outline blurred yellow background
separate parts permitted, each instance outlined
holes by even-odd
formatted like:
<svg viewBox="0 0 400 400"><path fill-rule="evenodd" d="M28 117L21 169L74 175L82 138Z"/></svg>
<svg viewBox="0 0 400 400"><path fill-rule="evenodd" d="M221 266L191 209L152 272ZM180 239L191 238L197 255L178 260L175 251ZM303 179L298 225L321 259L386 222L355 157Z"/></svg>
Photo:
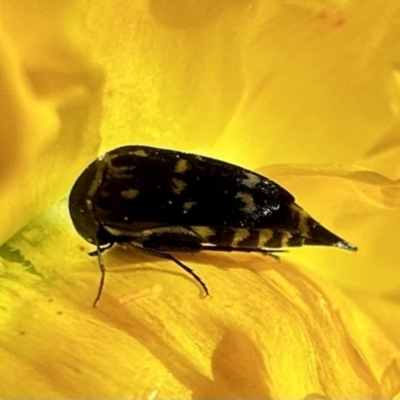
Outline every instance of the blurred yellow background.
<svg viewBox="0 0 400 400"><path fill-rule="evenodd" d="M399 346L398 340L400 285L398 238L400 195L399 128L400 3L396 0L221 0L55 1L0 0L0 242L9 246L0 253L0 286L3 292L0 309L1 397L213 397L394 398L400 389ZM336 233L359 246L357 255L333 249L299 249L281 257L281 264L257 257L225 255L185 259L206 277L214 291L212 303L199 299L195 286L177 271L167 263L140 258L117 251L105 256L110 269L137 264L123 273L111 273L99 311L90 309L90 300L98 281L96 262L85 254L92 249L78 237L69 220L65 200L78 174L100 153L127 143L144 144L205 154L260 171L288 189L312 216ZM124 305L117 303L121 295L137 291L144 294ZM22 255L19 261L14 257L18 249ZM21 264L34 266L21 271Z"/></svg>

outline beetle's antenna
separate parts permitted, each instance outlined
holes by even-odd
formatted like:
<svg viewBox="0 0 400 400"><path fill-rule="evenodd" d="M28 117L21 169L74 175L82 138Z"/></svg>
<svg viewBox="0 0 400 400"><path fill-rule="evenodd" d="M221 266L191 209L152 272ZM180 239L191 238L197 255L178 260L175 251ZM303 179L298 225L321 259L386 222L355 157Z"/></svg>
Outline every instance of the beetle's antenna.
<svg viewBox="0 0 400 400"><path fill-rule="evenodd" d="M199 276L195 272L173 256L173 255L155 249L149 248L144 248L140 245L133 242L124 242L125 245L129 246L138 251L142 253L150 255L156 257L173 261L176 264L187 272L200 284L204 291L206 295L205 297L210 296L207 286Z"/></svg>
<svg viewBox="0 0 400 400"><path fill-rule="evenodd" d="M95 299L93 303L93 308L97 308L97 304L101 297L102 291L104 286L105 278L105 272L106 272L102 256L102 254L101 254L103 250L97 244L96 253L97 257L99 266L101 272L101 276L98 291Z"/></svg>

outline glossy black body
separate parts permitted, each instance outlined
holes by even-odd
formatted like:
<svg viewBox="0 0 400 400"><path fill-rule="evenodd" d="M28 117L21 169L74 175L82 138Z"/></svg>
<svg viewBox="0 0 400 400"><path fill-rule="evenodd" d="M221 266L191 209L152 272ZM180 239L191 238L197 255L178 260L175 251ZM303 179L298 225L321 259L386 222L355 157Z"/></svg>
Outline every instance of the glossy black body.
<svg viewBox="0 0 400 400"><path fill-rule="evenodd" d="M70 194L69 207L72 220L77 231L86 240L97 247L97 254L116 243L127 244L138 250L159 257L168 258L182 266L169 252L176 251L196 252L205 250L212 251L252 251L268 253L280 248L308 245L336 246L349 250L357 250L354 246L324 228L295 203L294 197L278 184L259 174L232 164L211 158L188 153L145 146L125 146L113 150L98 158L86 168L76 182Z"/></svg>

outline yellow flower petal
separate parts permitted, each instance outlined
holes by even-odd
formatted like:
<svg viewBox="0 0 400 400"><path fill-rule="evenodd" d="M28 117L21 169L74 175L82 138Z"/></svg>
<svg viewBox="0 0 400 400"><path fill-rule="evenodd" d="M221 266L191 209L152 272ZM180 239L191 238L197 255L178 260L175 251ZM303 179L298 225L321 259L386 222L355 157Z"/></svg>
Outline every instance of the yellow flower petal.
<svg viewBox="0 0 400 400"><path fill-rule="evenodd" d="M380 380L384 382L386 393L397 384L389 367L397 351L374 324L339 293L325 284L315 282L287 262L283 255L280 262L272 258L253 255L179 255L180 259L194 269L206 281L212 296L206 299L194 280L173 264L137 254L129 250L117 249L107 252L104 257L108 271L103 296L97 309L90 308L99 282L97 262L85 254L89 248L78 239L65 212L65 203L61 203L30 226L8 245L19 248L43 277L38 277L33 269L21 273L21 263L7 263L3 289L2 325L0 338L2 359L10 359L9 368L4 370L0 390L7 396L29 396L29 379L35 380L36 395L44 396L172 398L245 397L303 398L312 394L324 395L330 398L377 398L381 393ZM22 387L5 385L20 367L29 364L34 372ZM48 231L42 238L44 226Z"/></svg>
<svg viewBox="0 0 400 400"><path fill-rule="evenodd" d="M233 118L223 136L215 146L215 154L224 155L234 161L256 167L268 163L296 163L351 162L360 158L386 134L388 128L398 121L398 81L395 70L399 52L396 24L400 3L395 0L381 2L367 1L324 1L291 0L277 3L276 12L271 15L269 2L259 2L253 10L250 23L241 25L240 47L242 51L241 64L245 84L241 101ZM240 142L240 147L231 145Z"/></svg>
<svg viewBox="0 0 400 400"><path fill-rule="evenodd" d="M30 218L66 193L77 173L96 155L101 133L103 150L127 141L190 149L197 149L253 167L278 162L339 162L360 159L396 121L396 80L392 74L393 47L389 40L395 29L398 1L377 2L296 1L278 2L180 2L144 1L86 2L85 30L78 20L77 3L69 2L64 7L42 0L33 11L23 2L1 1L0 82L10 112L2 111L5 145L1 150L5 161L0 168L11 176L1 182L2 221L0 241L12 235ZM354 283L356 275L344 273L355 269L369 272L358 277L363 287L396 288L393 253L384 260L391 282L375 280L380 252L375 241L388 242L397 217L397 190L393 182L386 186L383 178L370 173L349 179L335 173L297 173L278 181L296 194L300 204L331 228L365 249L365 257L327 249L282 256L281 262L256 256L212 255L181 256L183 261L195 269L209 285L212 297L204 300L196 283L173 265L118 249L106 253L107 280L100 306L96 311L90 307L98 286L97 260L87 257L88 246L74 233L64 202L54 206L2 248L1 270L2 304L0 308L0 394L11 397L102 397L183 398L218 397L365 398L394 397L399 390L397 347L354 304L328 285L304 274L294 264L316 271L342 270L341 277L329 276L343 286ZM107 78L104 99L99 95L102 79L76 46L89 36L85 54L104 68ZM100 114L100 99L104 101L104 114ZM331 212L341 204L340 212Z"/></svg>
<svg viewBox="0 0 400 400"><path fill-rule="evenodd" d="M35 216L66 194L74 177L97 152L98 143L97 124L99 117L99 93L101 86L101 76L92 65L82 58L80 51L73 41L77 39L76 30L71 33L61 28L67 21L72 25L72 16L79 11L72 7L55 8L52 2L42 0L36 3L33 9L23 1L1 1L0 6L0 84L1 88L0 117L1 140L0 145L0 201L2 205L2 214L8 216L0 223L0 244L8 238Z"/></svg>
<svg viewBox="0 0 400 400"><path fill-rule="evenodd" d="M103 63L107 74L105 106L106 112L101 131L104 139L102 149L108 149L127 142L150 144L184 149L209 148L211 143L215 142L227 126L242 94L243 86L238 38L237 25L246 21L250 11L247 2L237 2L232 6L224 2L180 2L134 1L117 0L112 2L88 2L88 32L93 41L92 56Z"/></svg>

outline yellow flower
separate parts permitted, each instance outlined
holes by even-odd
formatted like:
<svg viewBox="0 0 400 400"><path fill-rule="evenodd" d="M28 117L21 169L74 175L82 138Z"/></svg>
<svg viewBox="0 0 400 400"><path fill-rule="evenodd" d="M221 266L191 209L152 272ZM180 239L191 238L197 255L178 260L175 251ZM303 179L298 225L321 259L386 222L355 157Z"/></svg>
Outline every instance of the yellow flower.
<svg viewBox="0 0 400 400"><path fill-rule="evenodd" d="M0 248L0 397L249 398L400 398L398 257L396 253L399 201L398 166L391 167L398 151L396 129L386 134L389 127L398 124L397 80L392 61L399 52L396 36L398 0L341 2L332 0L242 1L128 0L56 3L45 0L30 3L19 0L0 0L0 197L1 201ZM281 256L280 260L256 255L216 254L179 255L180 259L196 271L208 285L212 296L204 299L198 285L173 264L116 248L103 254L108 272L99 309L91 309L99 278L97 261L86 254L93 249L76 235L68 216L66 196L79 172L100 152L127 143L138 143L199 152L259 169L296 195L299 204L331 230L359 245L360 253L351 254L334 249L302 248Z"/></svg>

